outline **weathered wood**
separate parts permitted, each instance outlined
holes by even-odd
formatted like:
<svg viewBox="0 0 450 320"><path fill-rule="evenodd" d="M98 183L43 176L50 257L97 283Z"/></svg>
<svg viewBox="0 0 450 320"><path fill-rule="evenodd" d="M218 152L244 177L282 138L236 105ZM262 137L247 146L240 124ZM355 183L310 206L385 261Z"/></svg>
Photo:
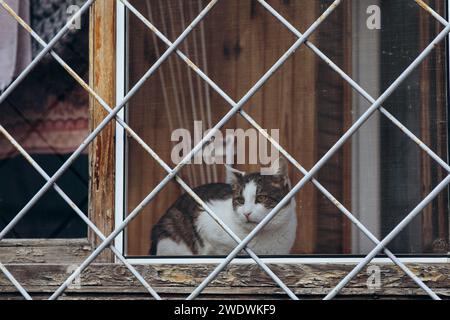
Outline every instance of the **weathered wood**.
<svg viewBox="0 0 450 320"><path fill-rule="evenodd" d="M91 8L90 17L90 85L113 109L116 101L116 31L116 1L100 0L95 2ZM89 192L89 217L102 232L107 235L111 233L114 227L115 152L115 123L111 122L91 144L89 150L90 173ZM91 130L96 128L103 119L107 116L107 112L91 96L90 101L90 124ZM100 255L97 261L112 262L113 257L111 251L107 250ZM100 241L89 229L89 238L93 245L98 245Z"/></svg>
<svg viewBox="0 0 450 320"><path fill-rule="evenodd" d="M272 270L297 294L311 298L320 298L334 286L353 268L353 264L293 264L275 265L271 264ZM115 264L93 264L83 272L79 287L70 287L66 293L80 297L89 295L106 296L110 295L114 297L140 295L146 291L124 266ZM253 297L261 295L279 298L286 298L282 292L265 273L256 266L250 265L232 265L218 276L205 291L205 296L214 295L232 296L236 295ZM186 295L206 277L213 269L215 265L162 265L156 266L140 265L135 267L157 291L166 296ZM342 296L386 297L391 296L424 296L425 294L417 285L398 268L391 264L378 264L381 270L381 287L375 290L367 288L368 273L364 272L360 273L342 292ZM30 293L42 294L50 293L66 279L71 268L68 264L53 265L37 264L14 264L6 266ZM421 277L424 282L438 293L444 297L450 297L450 264L408 264L412 271ZM0 297L13 294L17 291L2 274L0 280Z"/></svg>
<svg viewBox="0 0 450 320"><path fill-rule="evenodd" d="M92 294L82 294L70 293L60 298L60 300L103 300L115 300L113 301L122 300L135 300L139 301L144 300L154 300L152 297L144 293L118 293ZM410 295L406 296L397 294L378 296L380 295L355 295L348 291L345 295L339 296L334 300L365 300L369 299L384 300L423 300L423 296L415 295ZM235 300L239 301L246 300L255 300L254 296L242 294L225 295L219 294L209 294L207 295L201 296L196 300L224 300L231 301ZM285 295L262 294L257 297L258 300L289 300ZM160 295L163 300L168 299L179 300L183 300L187 297L188 293L183 294L162 294ZM24 300L19 294L10 294L2 294L1 296L2 300ZM300 300L317 300L322 299L323 295L314 296L312 295L297 295ZM50 296L47 294L33 294L33 300L46 300Z"/></svg>
<svg viewBox="0 0 450 320"><path fill-rule="evenodd" d="M3 240L0 244L0 262L8 264L14 264L23 263L27 264L34 263L48 263L52 264L59 263L79 263L85 259L92 251L91 246L87 239L71 239L69 240Z"/></svg>
<svg viewBox="0 0 450 320"><path fill-rule="evenodd" d="M420 66L420 120L420 137L422 141L439 155L442 159L447 159L447 126L445 102L446 95L445 72L444 64L445 58L445 44L440 44ZM447 192L441 192L435 201L435 205L424 208L422 216L422 245L425 252L446 252L445 246L448 245L448 211L447 207L448 197ZM421 192L423 197L430 193L434 186L442 180L446 173L444 169L435 167L435 161L424 152L420 154L421 168ZM433 34L439 32L441 27L439 23L435 23L432 16L422 9L419 14L420 50L424 49L430 42ZM443 1L435 1L429 4L442 15L445 10Z"/></svg>

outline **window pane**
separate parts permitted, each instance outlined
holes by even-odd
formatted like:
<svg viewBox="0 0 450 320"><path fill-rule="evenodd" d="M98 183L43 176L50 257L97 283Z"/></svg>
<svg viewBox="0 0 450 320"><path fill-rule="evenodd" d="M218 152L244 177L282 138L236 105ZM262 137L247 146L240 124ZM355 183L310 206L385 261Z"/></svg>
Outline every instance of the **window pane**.
<svg viewBox="0 0 450 320"><path fill-rule="evenodd" d="M88 93L48 54L39 63L25 79L0 106L1 110L0 123L50 176L55 173L88 134ZM0 136L0 229L4 228L42 187L46 181L2 134ZM8 235L9 238L81 238L87 235L87 227L74 211L54 190L50 189L30 210ZM9 53L2 57L0 90L6 89L12 82L39 53L43 49L31 36L16 23L5 10L0 10L0 25L4 28L8 29L8 33L1 33L1 53ZM48 43L66 23L70 12L69 5L83 5L86 0L70 1L53 1L51 6L45 5L46 1L13 1L10 6ZM89 39L88 14L83 14L80 27L68 32L56 45L55 50L84 80L88 81L89 54L88 47ZM88 156L84 154L78 158L57 183L82 211L87 212Z"/></svg>
<svg viewBox="0 0 450 320"><path fill-rule="evenodd" d="M379 239L385 236L434 188L445 178L445 170L385 116L395 117L447 163L447 121L445 61L445 44L441 43L432 53L398 88L383 104L383 114L377 112L367 122L317 173L316 179ZM269 133L279 132L279 143L307 170L311 169L372 104L359 94L311 50L302 45L295 53L242 108ZM308 39L375 99L379 97L438 34L443 28L434 18L412 1L344 1ZM228 95L237 102L296 41L296 37L256 1L230 1L219 3L179 48ZM218 123L232 107L178 57L174 53L140 89L127 108L127 119L130 125L158 154L170 167L175 167L174 152L179 146L180 132L187 132L191 147L200 140L196 128L202 132ZM309 182L295 196L297 228L289 231L289 236L295 239L289 249L276 252L283 254L365 254L374 246L327 197ZM205 252L186 242L189 237L185 233L193 228L196 241L206 243L209 237L199 225L197 212L193 215L181 210L177 219L165 220L166 212L185 191L174 182L166 186L128 227L125 235L127 255L147 257L153 243L169 238L184 245L194 254ZM395 253L414 254L444 253L448 248L448 191L446 188L389 246ZM127 138L126 212L132 211L167 174L133 139ZM208 2L199 0L175 1L132 1L133 5L173 42ZM128 88L132 87L168 48L136 17L129 12ZM293 1L272 0L268 3L303 33L332 2L323 0ZM225 167L221 164L210 165L202 161L188 164L179 174L192 188L225 181ZM267 142L262 137L257 148L244 147L247 162L233 166L238 170L248 172L258 171L264 164L260 156L255 164L248 160ZM222 129L222 136L226 136L226 129L251 129L251 125L237 114ZM289 164L289 177L292 184L298 183L303 176L295 166ZM199 190L206 202L215 188L210 185ZM430 5L443 15L444 7L441 1L430 1ZM234 231L242 238L248 233L236 226ZM274 239L280 240L286 233L276 229ZM225 250L231 251L228 238L224 234ZM164 221L174 223L170 227L160 228ZM370 5L370 12L380 12L380 17L367 14Z"/></svg>

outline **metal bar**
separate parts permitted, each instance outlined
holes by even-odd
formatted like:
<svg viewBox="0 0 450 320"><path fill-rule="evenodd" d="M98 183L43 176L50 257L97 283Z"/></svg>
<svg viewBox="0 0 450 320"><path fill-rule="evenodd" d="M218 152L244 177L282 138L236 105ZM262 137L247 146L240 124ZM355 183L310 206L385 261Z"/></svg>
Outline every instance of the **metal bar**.
<svg viewBox="0 0 450 320"><path fill-rule="evenodd" d="M444 39L450 30L450 24L434 39L414 61L389 87L376 101L369 109L364 112L361 116L339 140L335 144L313 167L287 195L278 204L246 237L216 268L192 293L187 299L194 299L234 258L256 235L259 231L266 226L278 212L281 208L285 206L290 199L305 185L340 148L367 120L392 93L405 78L421 63L440 41Z"/></svg>
<svg viewBox="0 0 450 320"><path fill-rule="evenodd" d="M334 197L315 179L312 179L312 183L333 203L337 206L339 210L345 214L358 228L376 244L380 241L366 228ZM270 136L267 132L260 127L245 111L240 110L240 114L253 126L262 134L294 165L304 174L308 173L293 157L274 140ZM177 53L181 59L187 63L189 67L195 71L198 75L233 107L236 105L236 102L232 99L224 92L186 56L178 49ZM387 249L384 250L387 256L407 274L423 289L434 299L440 299L427 285L411 271ZM140 15L138 11L126 0L120 0L134 13L138 13L138 17L143 23L147 25L151 24L144 16ZM158 31L157 36L169 46L172 44L163 34ZM308 40L306 43L312 45Z"/></svg>
<svg viewBox="0 0 450 320"><path fill-rule="evenodd" d="M32 300L31 296L28 293L23 287L14 277L0 261L0 269L4 274L16 288L26 300Z"/></svg>
<svg viewBox="0 0 450 320"><path fill-rule="evenodd" d="M49 299L56 299L74 279L80 273L91 263L128 224L132 220L136 217L139 212L158 194L167 183L171 181L182 167L190 161L190 160L213 136L242 106L262 86L284 63L321 23L337 6L341 0L335 0L333 3L322 15L308 30L303 36L303 38L298 40L270 69L261 79L241 100L238 106L229 112L194 148L152 191L127 217L107 238L74 272L55 292Z"/></svg>
<svg viewBox="0 0 450 320"><path fill-rule="evenodd" d="M422 209L428 205L450 182L450 174L445 179L434 188L431 193L420 202L399 224L377 245L356 267L323 299L325 300L329 300L336 296L349 281L360 272L362 268L370 262L382 249L385 246L400 232L404 229L410 221L422 211Z"/></svg>
<svg viewBox="0 0 450 320"><path fill-rule="evenodd" d="M77 214L96 234L102 241L106 238L101 231L92 222L83 212L56 183L52 185L55 190L64 200ZM0 125L0 131L7 139L44 179L48 181L50 177L43 169L9 133L4 127ZM113 244L109 247L112 251L118 258L130 271L155 299L161 300L160 296L156 292L148 283L127 260L123 256L115 247Z"/></svg>
<svg viewBox="0 0 450 320"><path fill-rule="evenodd" d="M446 26L448 25L448 21L440 15L435 11L428 5L423 1L421 0L414 0L416 3L426 11L428 12L443 25Z"/></svg>
<svg viewBox="0 0 450 320"><path fill-rule="evenodd" d="M177 39L174 43L157 61L136 84L129 92L122 101L100 124L82 143L77 149L51 178L14 218L0 233L0 240L2 240L14 227L17 223L29 210L45 193L67 169L83 151L95 138L103 129L129 101L145 82L175 50L178 46L189 34L192 30L214 6L218 0L212 0L199 15Z"/></svg>

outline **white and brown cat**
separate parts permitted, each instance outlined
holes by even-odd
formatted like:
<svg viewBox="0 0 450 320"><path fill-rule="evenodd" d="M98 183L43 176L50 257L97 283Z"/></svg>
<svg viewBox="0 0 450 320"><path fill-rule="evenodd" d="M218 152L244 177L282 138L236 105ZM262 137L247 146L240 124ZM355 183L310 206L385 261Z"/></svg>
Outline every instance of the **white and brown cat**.
<svg viewBox="0 0 450 320"><path fill-rule="evenodd" d="M216 183L204 185L193 189L199 196L212 210L239 238L243 239L284 197L290 190L291 186L288 176L287 164L285 159L281 158L272 166L270 174L252 173L246 174L231 168L227 167L227 183ZM231 252L238 244L187 194L183 194L167 211L153 228L151 236L152 243L150 251L150 255L169 256L192 255L225 255ZM270 222L250 243L249 246L256 254L271 255L289 254L294 243L296 234L297 221L295 201L293 197L277 214Z"/></svg>

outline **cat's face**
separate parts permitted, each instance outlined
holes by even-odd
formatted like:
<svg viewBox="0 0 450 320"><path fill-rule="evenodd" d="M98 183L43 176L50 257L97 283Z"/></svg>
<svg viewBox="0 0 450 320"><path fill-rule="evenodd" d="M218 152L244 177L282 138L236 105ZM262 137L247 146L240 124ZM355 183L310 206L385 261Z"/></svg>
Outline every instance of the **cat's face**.
<svg viewBox="0 0 450 320"><path fill-rule="evenodd" d="M233 192L233 207L238 219L243 223L256 224L262 221L270 212L286 195L290 191L289 180L287 174L287 170L285 167L276 171L271 175L261 175L260 173L242 174L233 172L234 178L231 178L229 182L232 186Z"/></svg>

